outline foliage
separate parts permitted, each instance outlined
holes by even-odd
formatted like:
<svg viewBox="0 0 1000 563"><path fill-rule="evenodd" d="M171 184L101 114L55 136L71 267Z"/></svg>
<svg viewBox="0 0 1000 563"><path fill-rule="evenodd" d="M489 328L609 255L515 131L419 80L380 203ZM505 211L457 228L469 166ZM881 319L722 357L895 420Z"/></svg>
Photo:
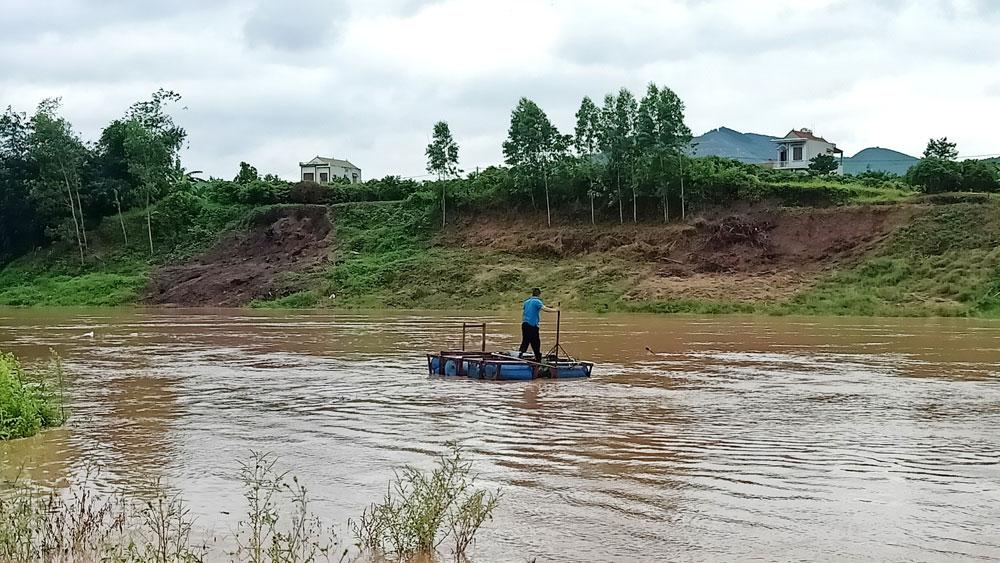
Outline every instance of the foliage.
<svg viewBox="0 0 1000 563"><path fill-rule="evenodd" d="M144 484L141 489L149 492L138 498L120 493L97 493L91 484L89 471L80 482L72 483L65 494L57 490L46 491L18 481L6 484L0 495L0 561L106 561L114 563L157 563L198 562L206 560L210 546L208 542L196 543L194 537L195 520L183 498L177 494L171 494L159 480ZM233 561L252 563L309 563L319 560L345 561L349 551L333 552L339 545L336 534L310 511L308 491L296 478L275 470L276 459L271 455L253 452L249 462L241 464L240 474L248 506L234 539L237 547L230 555Z"/></svg>
<svg viewBox="0 0 1000 563"><path fill-rule="evenodd" d="M561 135L546 115L536 103L526 98L521 98L512 113L507 139L503 144L503 153L505 161L511 168L514 175L514 185L520 194L528 194L534 206L536 188L541 184L544 190L547 212L551 220L549 190L547 179L550 167L554 162L565 154L570 140Z"/></svg>
<svg viewBox="0 0 1000 563"><path fill-rule="evenodd" d="M957 145L953 142L949 142L945 136L939 139L930 139L923 154L923 158L932 158L944 160L955 160L958 156Z"/></svg>
<svg viewBox="0 0 1000 563"><path fill-rule="evenodd" d="M962 165L957 162L936 157L929 157L923 159L907 171L906 178L908 183L917 187L925 193L938 193L960 191L962 187Z"/></svg>
<svg viewBox="0 0 1000 563"><path fill-rule="evenodd" d="M437 175L439 179L450 178L458 175L458 159L459 147L453 138L448 123L444 121L439 121L433 126L432 140L428 145L425 151L427 159L427 171Z"/></svg>
<svg viewBox="0 0 1000 563"><path fill-rule="evenodd" d="M47 371L40 375L30 376L13 355L0 353L0 440L5 440L32 436L42 429L61 425L66 419L61 396L62 372L61 362L55 356ZM58 386L59 392L49 386L54 384Z"/></svg>
<svg viewBox="0 0 1000 563"><path fill-rule="evenodd" d="M838 169L838 162L834 156L830 154L822 154L814 157L810 160L808 168L810 172L820 175L830 174Z"/></svg>
<svg viewBox="0 0 1000 563"><path fill-rule="evenodd" d="M248 184L260 180L260 177L256 168L246 162L241 161L239 171L233 181L238 184Z"/></svg>
<svg viewBox="0 0 1000 563"><path fill-rule="evenodd" d="M435 553L440 544L450 537L453 542L453 552L457 559L463 557L483 523L490 520L501 496L500 490L493 492L475 488L476 477L471 471L471 463L465 459L459 446L452 445L449 454L439 456L436 468L427 473L409 465L398 472L382 502L371 504L351 527L362 548L403 558L409 558L419 554L428 555Z"/></svg>
<svg viewBox="0 0 1000 563"><path fill-rule="evenodd" d="M238 547L234 554L237 560L253 563L309 563L317 560L319 556L329 556L336 543L332 530L327 530L318 517L309 510L309 498L307 488L300 483L297 477L278 472L275 468L277 460L273 455L252 451L250 461L240 464L239 478L244 488L244 498L248 506L246 517L238 523L237 537ZM291 507L287 526L282 526L282 499ZM343 552L341 560L347 555Z"/></svg>

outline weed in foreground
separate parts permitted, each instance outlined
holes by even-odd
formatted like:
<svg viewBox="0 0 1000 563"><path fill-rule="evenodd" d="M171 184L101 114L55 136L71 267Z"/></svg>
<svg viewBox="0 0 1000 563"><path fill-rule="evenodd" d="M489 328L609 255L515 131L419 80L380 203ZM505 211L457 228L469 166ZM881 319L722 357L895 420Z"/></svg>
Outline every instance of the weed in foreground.
<svg viewBox="0 0 1000 563"><path fill-rule="evenodd" d="M382 502L373 504L366 508L359 520L350 524L361 549L406 559L420 554L433 555L444 541L450 538L453 543L452 552L457 561L463 559L481 526L490 519L501 497L501 492L475 489L476 475L472 474L472 464L464 458L460 448L452 443L449 454L440 456L434 469L427 473L409 465L397 473Z"/></svg>
<svg viewBox="0 0 1000 563"><path fill-rule="evenodd" d="M338 543L332 529L326 529L319 518L309 510L308 490L294 476L289 478L287 473L279 473L275 468L277 459L268 453L252 452L250 462L241 463L239 477L244 487L244 497L247 503L247 515L238 525L236 559L253 563L310 563L321 557L330 560ZM288 527L280 526L283 505L287 507ZM348 556L345 549L338 559L342 561ZM283 499L287 504L279 504Z"/></svg>

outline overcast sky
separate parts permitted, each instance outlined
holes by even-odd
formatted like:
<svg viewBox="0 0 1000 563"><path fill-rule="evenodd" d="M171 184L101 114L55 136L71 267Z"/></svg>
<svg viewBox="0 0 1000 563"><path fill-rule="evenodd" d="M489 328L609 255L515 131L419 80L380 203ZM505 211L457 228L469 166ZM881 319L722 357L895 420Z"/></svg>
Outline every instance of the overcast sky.
<svg viewBox="0 0 1000 563"><path fill-rule="evenodd" d="M297 162L319 155L346 158L362 168L364 176L425 174L424 150L434 121L447 120L461 148L461 166L467 170L499 162L511 110L521 95L535 99L563 131L569 133L582 95L596 98L624 86L639 95L649 81L671 87L684 99L688 124L696 135L719 126L779 136L794 127L808 126L850 154L869 146L883 146L918 155L930 136L949 136L964 156L1000 153L1000 0L749 1L639 0L261 0L82 1L0 0L0 104L30 113L43 97L62 96L66 115L86 139L94 140L103 126L160 86L175 90L185 97L174 115L190 134L183 156L186 167L232 178L241 159L288 178L298 178Z"/></svg>

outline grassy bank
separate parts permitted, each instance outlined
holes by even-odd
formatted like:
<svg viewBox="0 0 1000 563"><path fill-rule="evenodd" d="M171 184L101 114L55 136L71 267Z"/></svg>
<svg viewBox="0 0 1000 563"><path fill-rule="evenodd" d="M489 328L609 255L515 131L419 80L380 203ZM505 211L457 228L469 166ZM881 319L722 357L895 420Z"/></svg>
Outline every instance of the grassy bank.
<svg viewBox="0 0 1000 563"><path fill-rule="evenodd" d="M44 373L30 374L23 369L19 362L13 355L0 353L0 440L16 439L33 436L43 429L61 425L66 418L61 397L61 367L57 359Z"/></svg>
<svg viewBox="0 0 1000 563"><path fill-rule="evenodd" d="M862 257L821 276L788 298L778 300L738 301L692 299L638 300L631 296L636 285L652 273L649 266L611 253L586 253L570 258L552 259L501 252L478 247L458 248L437 244L433 230L426 228L426 219L398 204L350 206L337 214L338 251L319 288L301 292L271 305L333 306L351 308L427 308L516 309L527 288L536 285L548 288L569 309L605 311L714 314L719 313L794 314L885 316L1000 316L1000 204L991 201L930 206Z"/></svg>
<svg viewBox="0 0 1000 563"><path fill-rule="evenodd" d="M35 250L0 269L0 306L113 306L137 303L147 283L151 269L157 265L183 261L203 250L216 241L220 234L241 226L253 208L249 206L216 204L205 202L193 209L178 209L173 200L166 199L153 208L154 244L150 254L145 210L135 210L125 213L120 222L117 216L105 217L100 224L88 232L88 250L82 263L74 243L57 242L48 247Z"/></svg>
<svg viewBox="0 0 1000 563"><path fill-rule="evenodd" d="M728 313L907 316L915 315L1000 316L1000 253L1000 202L986 195L967 194L918 197L901 186L806 180L760 185L760 191L747 197L793 208L800 214L822 213L814 208L845 209L860 205L920 207L921 213L867 253L814 274L792 294L727 297L706 298L674 291L668 299L636 289L659 277L665 262L608 249L558 255L493 249L490 245L458 243L441 233L438 202L433 193L415 192L402 201L349 202L330 205L334 235L327 266L283 273L275 296L252 302L250 306L277 308L359 308L516 309L528 287L547 287L547 296L572 310L709 314ZM154 210L154 254L149 254L144 211L126 213L127 245L117 216L108 217L89 232L90 251L82 265L72 244L57 244L32 252L0 270L0 305L118 305L136 303L147 286L151 272L157 265L184 263L234 229L248 229L248 217L260 209L248 204L221 204L210 199L166 198ZM451 211L450 223L473 215L489 223L491 215L463 208ZM742 278L721 272L706 277L738 285ZM588 228L595 236L620 228L615 222ZM567 229L583 228L587 222L558 218Z"/></svg>

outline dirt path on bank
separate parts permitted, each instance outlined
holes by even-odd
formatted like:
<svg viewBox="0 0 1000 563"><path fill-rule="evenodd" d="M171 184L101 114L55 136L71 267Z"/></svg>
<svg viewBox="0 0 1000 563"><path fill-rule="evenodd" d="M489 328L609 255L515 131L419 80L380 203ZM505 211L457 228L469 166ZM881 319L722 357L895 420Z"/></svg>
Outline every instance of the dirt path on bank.
<svg viewBox="0 0 1000 563"><path fill-rule="evenodd" d="M289 275L310 271L326 263L332 239L330 218L326 206L304 205L272 209L254 219L247 230L230 233L204 254L184 264L166 266L153 271L144 302L159 305L232 307L245 305L255 299L280 297L297 290Z"/></svg>

